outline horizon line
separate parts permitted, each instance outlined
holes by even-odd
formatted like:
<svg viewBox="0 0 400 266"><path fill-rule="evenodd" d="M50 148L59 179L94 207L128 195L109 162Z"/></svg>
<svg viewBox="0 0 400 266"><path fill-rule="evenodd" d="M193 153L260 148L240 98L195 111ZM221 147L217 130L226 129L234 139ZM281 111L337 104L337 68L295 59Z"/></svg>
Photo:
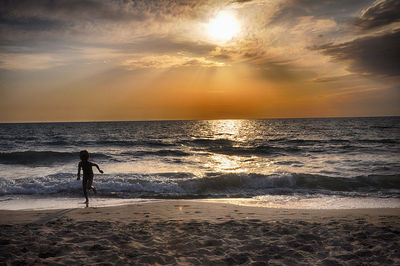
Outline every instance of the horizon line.
<svg viewBox="0 0 400 266"><path fill-rule="evenodd" d="M286 119L332 119L337 118L335 119L346 118L377 118L400 117L400 115L378 115L374 116L336 116L314 117L285 117L251 118L226 118L204 119L163 119L131 120L87 120L65 121L25 121L3 122L0 121L0 124L29 124L50 123L97 123L120 122L151 122L174 121L206 121L229 120L263 120Z"/></svg>

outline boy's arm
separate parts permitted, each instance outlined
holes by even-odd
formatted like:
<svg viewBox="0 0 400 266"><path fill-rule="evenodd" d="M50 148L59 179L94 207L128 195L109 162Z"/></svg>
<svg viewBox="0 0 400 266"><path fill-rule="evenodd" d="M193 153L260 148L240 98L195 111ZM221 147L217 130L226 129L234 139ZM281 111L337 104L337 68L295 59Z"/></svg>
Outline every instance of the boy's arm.
<svg viewBox="0 0 400 266"><path fill-rule="evenodd" d="M93 167L94 165L98 170L100 173L104 173L103 172L99 167L97 164L93 163Z"/></svg>
<svg viewBox="0 0 400 266"><path fill-rule="evenodd" d="M78 167L77 180L80 180L80 175L81 169L82 167L81 162L79 162Z"/></svg>

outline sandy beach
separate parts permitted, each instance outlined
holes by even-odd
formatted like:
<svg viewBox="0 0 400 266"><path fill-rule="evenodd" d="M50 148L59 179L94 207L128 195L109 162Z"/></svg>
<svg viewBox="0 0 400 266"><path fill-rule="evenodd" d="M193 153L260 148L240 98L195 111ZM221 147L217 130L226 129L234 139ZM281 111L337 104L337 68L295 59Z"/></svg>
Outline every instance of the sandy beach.
<svg viewBox="0 0 400 266"><path fill-rule="evenodd" d="M358 264L379 265L400 264L400 209L309 210L298 210L250 207L206 201L172 200L113 207L34 211L0 211L0 261L5 265L34 264L78 264L103 265L126 264L145 265L149 264L190 265L323 265L354 265Z"/></svg>

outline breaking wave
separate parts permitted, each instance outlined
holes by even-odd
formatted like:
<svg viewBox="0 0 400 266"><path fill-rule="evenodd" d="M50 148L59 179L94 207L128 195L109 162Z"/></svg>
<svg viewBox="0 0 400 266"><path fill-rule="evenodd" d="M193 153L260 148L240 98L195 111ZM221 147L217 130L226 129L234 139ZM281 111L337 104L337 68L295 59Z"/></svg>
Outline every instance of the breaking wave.
<svg viewBox="0 0 400 266"><path fill-rule="evenodd" d="M361 176L350 178L344 178L305 174L291 174L283 176L252 174L229 174L215 173L208 176L199 178L190 173L172 173L124 175L96 175L94 183L102 194L110 196L143 197L190 198L203 197L250 197L255 195L298 193L304 194L313 193L332 194L344 192L359 193L377 192L382 191L391 196L400 197L400 175L372 176ZM81 183L76 180L76 176L68 173L61 173L44 177L25 178L10 180L0 178L0 195L21 194L52 194L56 193L81 194Z"/></svg>

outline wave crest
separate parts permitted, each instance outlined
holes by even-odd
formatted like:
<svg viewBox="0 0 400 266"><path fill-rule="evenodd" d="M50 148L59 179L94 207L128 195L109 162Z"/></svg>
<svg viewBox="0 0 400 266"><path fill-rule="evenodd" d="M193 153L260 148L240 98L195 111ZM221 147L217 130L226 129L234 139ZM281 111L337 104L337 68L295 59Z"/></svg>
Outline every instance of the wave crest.
<svg viewBox="0 0 400 266"><path fill-rule="evenodd" d="M400 175L374 176L362 176L350 178L344 178L305 174L296 174L279 176L275 175L247 174L229 174L215 173L207 177L199 178L190 173L181 173L140 174L128 175L96 175L94 183L101 192L111 196L115 196L124 193L129 197L173 197L177 198L186 197L245 197L270 194L305 193L320 193L325 194L346 193L380 192L400 197ZM0 195L17 194L41 194L66 193L81 194L81 183L77 181L75 175L66 173L41 177L10 180L0 178Z"/></svg>

